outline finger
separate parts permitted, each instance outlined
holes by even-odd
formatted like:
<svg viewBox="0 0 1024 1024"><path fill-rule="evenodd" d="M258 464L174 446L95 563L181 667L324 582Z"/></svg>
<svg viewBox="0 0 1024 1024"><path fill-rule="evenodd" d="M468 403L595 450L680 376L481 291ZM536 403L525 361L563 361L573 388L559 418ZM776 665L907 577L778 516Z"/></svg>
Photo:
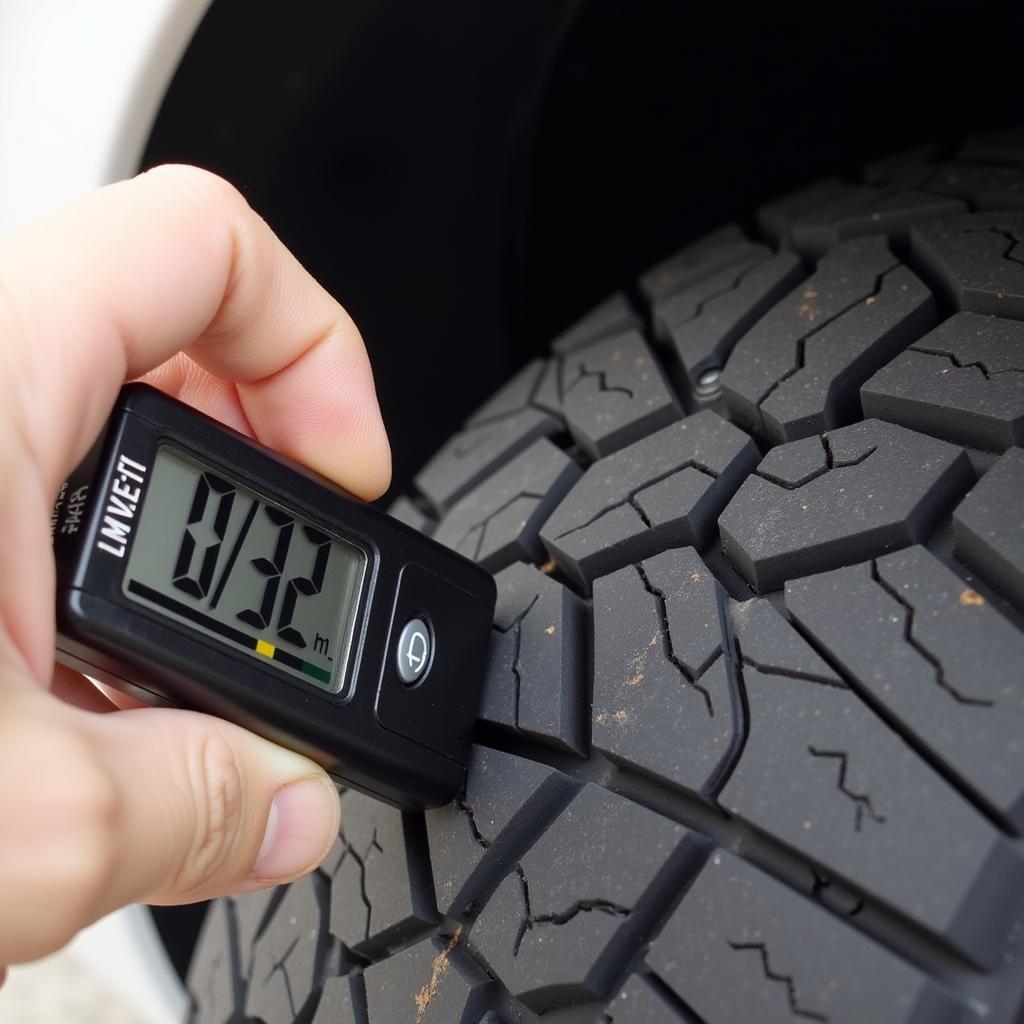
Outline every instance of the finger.
<svg viewBox="0 0 1024 1024"><path fill-rule="evenodd" d="M0 813L19 828L0 847L0 964L35 958L59 947L79 929L118 906L133 902L181 903L288 882L314 868L331 849L340 821L337 791L322 770L309 761L222 721L193 713L153 709L93 715L57 703L39 690L12 701L0 726Z"/></svg>
<svg viewBox="0 0 1024 1024"><path fill-rule="evenodd" d="M260 439L365 497L375 497L388 486L390 459L367 356L360 335L341 306L316 283L232 187L207 171L172 166L90 193L0 244L5 347L12 355L20 437L47 439L34 453L52 489L95 437L122 381L149 371L184 348L213 375L235 382L245 415Z"/></svg>
<svg viewBox="0 0 1024 1024"><path fill-rule="evenodd" d="M141 380L188 404L209 416L250 437L256 436L242 406L236 386L232 382L221 380L200 367L189 357L183 353L179 354L143 376Z"/></svg>

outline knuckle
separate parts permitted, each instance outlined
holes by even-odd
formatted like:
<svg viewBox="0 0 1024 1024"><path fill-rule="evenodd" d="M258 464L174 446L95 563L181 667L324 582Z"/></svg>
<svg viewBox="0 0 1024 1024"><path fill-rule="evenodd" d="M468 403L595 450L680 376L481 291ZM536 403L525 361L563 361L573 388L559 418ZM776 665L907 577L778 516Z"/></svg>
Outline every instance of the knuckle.
<svg viewBox="0 0 1024 1024"><path fill-rule="evenodd" d="M193 802L194 824L193 840L180 867L175 887L179 895L185 896L230 873L235 853L244 838L243 834L244 780L233 745L224 735L214 729L205 731L191 742L187 755Z"/></svg>

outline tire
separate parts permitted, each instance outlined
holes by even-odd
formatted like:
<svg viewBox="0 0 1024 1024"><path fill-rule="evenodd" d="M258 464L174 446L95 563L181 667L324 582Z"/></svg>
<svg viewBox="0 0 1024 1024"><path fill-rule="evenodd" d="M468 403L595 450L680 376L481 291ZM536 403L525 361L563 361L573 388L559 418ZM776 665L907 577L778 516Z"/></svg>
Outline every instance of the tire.
<svg viewBox="0 0 1024 1024"><path fill-rule="evenodd" d="M500 590L485 698L463 800L427 814L405 813L345 792L343 832L323 868L288 887L213 904L191 967L192 1021L339 1024L498 1024L504 1022L877 1022L1019 1021L1024 1003L1024 152L1024 132L975 137L957 152L919 151L866 167L861 182L826 181L762 208L753 231L728 226L684 249L588 315L490 400L419 474L416 499L399 501L393 513L492 569Z"/></svg>

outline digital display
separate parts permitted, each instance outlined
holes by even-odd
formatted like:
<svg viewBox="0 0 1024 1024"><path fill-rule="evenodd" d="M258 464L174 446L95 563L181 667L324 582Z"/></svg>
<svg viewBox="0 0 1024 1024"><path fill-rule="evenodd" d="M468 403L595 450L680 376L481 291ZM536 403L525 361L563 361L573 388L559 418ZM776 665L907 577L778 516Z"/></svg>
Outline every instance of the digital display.
<svg viewBox="0 0 1024 1024"><path fill-rule="evenodd" d="M363 550L342 541L212 469L166 445L158 450L122 585L127 597L255 659L269 660L291 675L330 691L339 691L344 679L366 560Z"/></svg>

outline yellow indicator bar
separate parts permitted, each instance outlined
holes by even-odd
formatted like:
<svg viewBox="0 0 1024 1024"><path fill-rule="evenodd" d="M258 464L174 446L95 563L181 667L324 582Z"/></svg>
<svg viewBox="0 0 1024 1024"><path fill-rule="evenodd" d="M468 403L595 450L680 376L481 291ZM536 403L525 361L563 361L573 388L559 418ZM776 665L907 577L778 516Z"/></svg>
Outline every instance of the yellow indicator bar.
<svg viewBox="0 0 1024 1024"><path fill-rule="evenodd" d="M261 639L257 639L256 644L256 652L268 658L273 658L276 648L276 646Z"/></svg>

